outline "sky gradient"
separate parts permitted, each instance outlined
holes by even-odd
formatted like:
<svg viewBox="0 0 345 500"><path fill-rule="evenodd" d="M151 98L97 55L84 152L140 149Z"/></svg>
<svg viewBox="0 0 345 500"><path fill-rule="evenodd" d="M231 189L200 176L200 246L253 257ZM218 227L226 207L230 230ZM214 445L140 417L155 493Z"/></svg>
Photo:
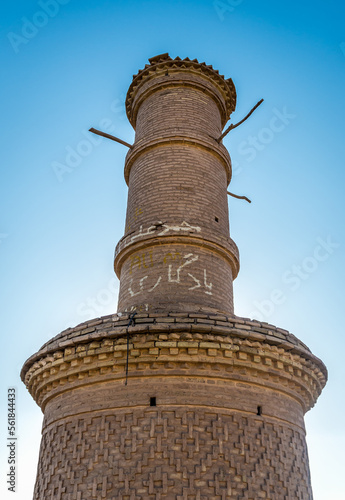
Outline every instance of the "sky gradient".
<svg viewBox="0 0 345 500"><path fill-rule="evenodd" d="M238 95L237 108L230 121L237 122L263 97L264 101L251 118L223 139L233 161L232 192L250 197L252 204L229 198L230 232L240 251L241 270L234 284L235 314L265 321L289 330L309 346L313 353L322 359L329 371L329 381L315 408L305 415L314 500L343 500L343 450L345 446L344 415L344 337L342 319L344 303L344 149L345 6L339 2L284 2L244 0L205 1L172 1L21 0L1 4L1 93L2 139L0 244L2 327L0 414L0 498L20 500L31 499L36 472L42 414L18 377L22 364L47 340L69 326L116 311L118 283L113 271L113 251L124 230L127 190L123 175L124 159L128 148L86 132L92 126L109 132L132 144L135 134L125 115L124 100L133 75L153 56L162 53L204 61L234 81ZM7 491L6 408L8 386L18 388L18 489L16 494Z"/></svg>

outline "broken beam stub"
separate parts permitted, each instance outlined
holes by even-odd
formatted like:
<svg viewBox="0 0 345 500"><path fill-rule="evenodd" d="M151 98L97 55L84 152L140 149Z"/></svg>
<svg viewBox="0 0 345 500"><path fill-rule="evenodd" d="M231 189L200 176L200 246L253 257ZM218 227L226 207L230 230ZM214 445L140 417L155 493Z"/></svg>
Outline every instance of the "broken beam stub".
<svg viewBox="0 0 345 500"><path fill-rule="evenodd" d="M251 200L245 196L243 195L244 196L237 195L228 191L227 190L227 194L235 198L239 199L243 199L247 201L249 203L251 203Z"/></svg>
<svg viewBox="0 0 345 500"><path fill-rule="evenodd" d="M95 134L112 140L126 146L127 147L131 149L132 147L132 145L116 137L106 133L98 130L94 128L90 128L89 131Z"/></svg>
<svg viewBox="0 0 345 500"><path fill-rule="evenodd" d="M235 124L231 124L216 141L219 143L230 131L231 130L239 126L240 125L249 118L251 114L255 111L264 100L265 99L261 99L251 110L242 120Z"/></svg>

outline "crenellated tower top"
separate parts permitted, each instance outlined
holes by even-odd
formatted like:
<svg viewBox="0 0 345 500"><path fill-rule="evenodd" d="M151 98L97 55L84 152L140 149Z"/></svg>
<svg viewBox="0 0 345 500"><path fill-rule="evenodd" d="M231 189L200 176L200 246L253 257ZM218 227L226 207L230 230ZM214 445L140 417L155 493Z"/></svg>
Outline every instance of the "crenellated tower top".
<svg viewBox="0 0 345 500"><path fill-rule="evenodd" d="M178 57L172 59L167 52L149 59L149 63L135 75L127 93L126 104L126 108L127 116L134 129L136 128L136 120L138 108L143 99L147 97L146 91L149 89L149 93L179 85L190 86L198 88L212 96L218 105L221 116L222 129L225 126L236 106L236 90L231 78L227 79L211 66L204 62L200 63L195 59L191 60L188 58L182 59ZM155 80L155 85L148 85L148 82L154 78ZM204 81L200 88L200 76Z"/></svg>

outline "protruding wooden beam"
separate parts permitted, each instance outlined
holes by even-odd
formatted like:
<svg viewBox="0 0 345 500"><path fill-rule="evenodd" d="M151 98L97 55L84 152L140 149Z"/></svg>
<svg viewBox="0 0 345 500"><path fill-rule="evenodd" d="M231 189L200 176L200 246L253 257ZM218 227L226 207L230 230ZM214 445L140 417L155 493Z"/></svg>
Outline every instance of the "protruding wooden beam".
<svg viewBox="0 0 345 500"><path fill-rule="evenodd" d="M93 128L90 128L89 131L95 134L112 140L126 146L131 149L133 146L126 142L116 137L106 133Z"/></svg>
<svg viewBox="0 0 345 500"><path fill-rule="evenodd" d="M250 117L249 116L257 109L257 108L264 100L265 99L261 99L251 110L243 119L236 124L231 124L216 141L219 143L230 131L231 130L237 127Z"/></svg>
<svg viewBox="0 0 345 500"><path fill-rule="evenodd" d="M228 191L227 190L227 194L235 198L239 199L243 199L250 203L251 203L251 200L245 196L242 196L234 194Z"/></svg>

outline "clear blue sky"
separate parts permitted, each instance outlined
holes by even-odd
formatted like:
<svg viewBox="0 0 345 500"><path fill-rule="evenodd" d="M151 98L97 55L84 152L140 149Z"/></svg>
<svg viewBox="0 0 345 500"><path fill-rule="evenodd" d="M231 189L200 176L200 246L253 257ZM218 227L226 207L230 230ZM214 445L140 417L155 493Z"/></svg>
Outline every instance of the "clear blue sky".
<svg viewBox="0 0 345 500"><path fill-rule="evenodd" d="M18 389L19 489L15 500L31 499L40 439L41 413L18 377L23 362L52 336L85 320L116 311L117 285L112 268L114 247L123 234L127 189L122 175L126 147L87 135L88 127L111 127L113 133L131 143L135 135L124 114L124 98L133 75L146 64L148 58L163 52L207 62L235 82L239 104L232 120L239 121L262 96L266 101L245 124L230 133L224 141L233 159L234 175L230 191L252 198L252 205L229 198L231 236L240 248L241 270L235 284L235 313L247 317L256 317L291 331L308 345L329 368L329 382L315 408L306 416L310 461L315 500L343 500L344 398L344 338L342 316L344 304L344 104L345 49L344 6L340 2L225 0L216 4L211 0L155 1L55 0L3 2L1 6L1 148L0 245L2 326L0 446L1 498L14 498L6 489L5 411L7 388L14 385ZM279 295L279 304L271 301Z"/></svg>

